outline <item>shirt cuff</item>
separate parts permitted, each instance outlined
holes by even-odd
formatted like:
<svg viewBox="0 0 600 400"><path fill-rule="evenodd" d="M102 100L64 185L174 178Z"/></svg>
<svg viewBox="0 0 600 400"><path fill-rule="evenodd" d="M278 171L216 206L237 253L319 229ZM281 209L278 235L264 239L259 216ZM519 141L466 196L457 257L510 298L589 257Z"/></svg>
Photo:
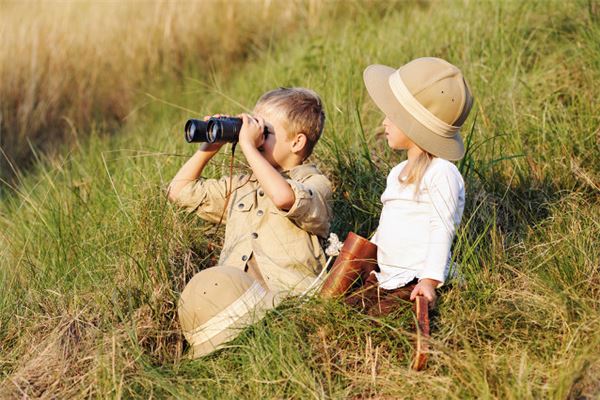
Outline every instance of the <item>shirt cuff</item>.
<svg viewBox="0 0 600 400"><path fill-rule="evenodd" d="M296 181L287 178L287 181L294 193L295 199L293 204L288 211L282 211L283 216L292 219L301 218L305 212L305 207L306 203L310 202L314 196L314 192L308 188L304 185Z"/></svg>
<svg viewBox="0 0 600 400"><path fill-rule="evenodd" d="M179 192L175 198L175 203L181 207L185 208L188 212L192 212L196 210L207 198L207 194L203 187L204 180L200 178L186 184Z"/></svg>

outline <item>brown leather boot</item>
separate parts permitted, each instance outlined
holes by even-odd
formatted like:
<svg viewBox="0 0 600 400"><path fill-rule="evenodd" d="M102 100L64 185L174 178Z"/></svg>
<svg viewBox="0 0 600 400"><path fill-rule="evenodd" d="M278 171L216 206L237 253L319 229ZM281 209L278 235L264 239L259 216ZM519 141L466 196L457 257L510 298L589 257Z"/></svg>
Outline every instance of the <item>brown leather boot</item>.
<svg viewBox="0 0 600 400"><path fill-rule="evenodd" d="M398 303L401 301L410 301L410 294L416 285L410 283L409 285L393 290L388 290L379 288L378 291L377 301L373 302L372 306L366 311L368 315L375 316L386 316L398 308Z"/></svg>
<svg viewBox="0 0 600 400"><path fill-rule="evenodd" d="M359 311L365 312L375 306L379 299L379 291L377 278L373 272L367 278L365 283L360 287L352 291L348 291L344 299L344 302Z"/></svg>
<svg viewBox="0 0 600 400"><path fill-rule="evenodd" d="M368 278L371 272L377 268L377 246L366 239L350 231L345 241L342 249L326 279L319 294L324 298L332 298L341 297L347 293L352 287L356 288L361 287Z"/></svg>

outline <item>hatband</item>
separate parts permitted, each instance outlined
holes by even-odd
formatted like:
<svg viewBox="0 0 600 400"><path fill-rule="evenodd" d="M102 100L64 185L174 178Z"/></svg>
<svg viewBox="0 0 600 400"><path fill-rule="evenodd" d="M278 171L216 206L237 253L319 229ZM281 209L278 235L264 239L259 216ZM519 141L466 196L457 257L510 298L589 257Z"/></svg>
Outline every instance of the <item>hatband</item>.
<svg viewBox="0 0 600 400"><path fill-rule="evenodd" d="M422 124L439 136L450 138L454 137L461 127L450 125L438 118L419 102L411 93L403 81L398 70L389 76L389 85L395 97L410 114Z"/></svg>
<svg viewBox="0 0 600 400"><path fill-rule="evenodd" d="M209 341L214 337L228 328L239 319L252 311L257 304L266 296L267 292L262 285L255 281L240 297L216 315L192 331L188 333L189 337L187 339L191 345L197 345Z"/></svg>

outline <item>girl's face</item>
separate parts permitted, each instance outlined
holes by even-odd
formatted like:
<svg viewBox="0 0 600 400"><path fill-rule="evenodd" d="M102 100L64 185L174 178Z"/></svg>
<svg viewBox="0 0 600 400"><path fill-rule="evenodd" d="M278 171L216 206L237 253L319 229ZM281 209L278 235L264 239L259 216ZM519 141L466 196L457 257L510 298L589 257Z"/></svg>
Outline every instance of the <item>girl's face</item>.
<svg viewBox="0 0 600 400"><path fill-rule="evenodd" d="M387 117L383 120L383 126L385 129L385 136L390 147L395 150L407 150L414 146L414 143Z"/></svg>

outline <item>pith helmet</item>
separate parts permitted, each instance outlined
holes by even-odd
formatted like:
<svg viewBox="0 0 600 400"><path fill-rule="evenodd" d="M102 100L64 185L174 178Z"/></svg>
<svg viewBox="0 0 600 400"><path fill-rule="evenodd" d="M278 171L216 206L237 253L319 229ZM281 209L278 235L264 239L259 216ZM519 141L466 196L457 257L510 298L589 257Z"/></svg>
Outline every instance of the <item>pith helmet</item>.
<svg viewBox="0 0 600 400"><path fill-rule="evenodd" d="M435 156L449 160L458 160L464 156L465 150L459 131L469 114L473 101L470 89L460 70L455 66L439 58L425 57L413 60L397 69L382 65L371 65L365 69L363 76L368 93L381 111L417 145Z"/></svg>
<svg viewBox="0 0 600 400"><path fill-rule="evenodd" d="M210 353L220 348L225 343L237 337L243 328L261 319L266 311L275 306L275 299L273 293L265 288L257 281L241 270L233 267L219 266L203 270L195 275L183 290L178 305L179 320L185 337L192 347L192 357L196 358Z"/></svg>

